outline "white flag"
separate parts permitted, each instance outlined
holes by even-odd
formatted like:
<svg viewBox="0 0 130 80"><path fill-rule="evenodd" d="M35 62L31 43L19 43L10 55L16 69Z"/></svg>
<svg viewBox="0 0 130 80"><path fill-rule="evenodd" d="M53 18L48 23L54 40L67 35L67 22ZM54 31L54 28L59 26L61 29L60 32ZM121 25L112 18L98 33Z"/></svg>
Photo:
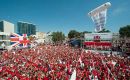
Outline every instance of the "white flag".
<svg viewBox="0 0 130 80"><path fill-rule="evenodd" d="M112 61L113 66L117 65L116 64L116 62Z"/></svg>
<svg viewBox="0 0 130 80"><path fill-rule="evenodd" d="M76 80L76 70L74 70L71 76L70 80Z"/></svg>

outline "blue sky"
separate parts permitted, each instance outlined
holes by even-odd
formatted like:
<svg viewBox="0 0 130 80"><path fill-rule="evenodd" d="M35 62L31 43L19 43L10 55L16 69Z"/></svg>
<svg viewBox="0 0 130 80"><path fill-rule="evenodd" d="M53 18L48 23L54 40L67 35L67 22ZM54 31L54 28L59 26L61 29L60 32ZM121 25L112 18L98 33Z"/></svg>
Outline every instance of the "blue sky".
<svg viewBox="0 0 130 80"><path fill-rule="evenodd" d="M107 15L107 19L106 28L113 32L118 32L119 28L126 25L130 24L130 11L129 7L130 3L130 0L0 0L0 20L4 20L9 21L15 24L16 27L17 21L22 21L29 22L33 23L37 25L37 30L40 31L44 32L53 31L62 31L66 34L71 30L73 29L79 31L94 31L94 28L95 26L93 22L89 16L87 15L89 11L109 1L112 5L108 10Z"/></svg>

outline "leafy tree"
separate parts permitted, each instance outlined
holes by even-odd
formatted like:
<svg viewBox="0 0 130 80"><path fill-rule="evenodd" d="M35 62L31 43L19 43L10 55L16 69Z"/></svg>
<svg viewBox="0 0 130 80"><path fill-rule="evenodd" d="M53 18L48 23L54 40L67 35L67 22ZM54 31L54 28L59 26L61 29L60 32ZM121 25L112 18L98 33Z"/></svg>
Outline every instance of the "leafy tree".
<svg viewBox="0 0 130 80"><path fill-rule="evenodd" d="M69 34L68 32L68 37L70 40L70 45L72 46L76 46L77 44L79 48L80 47L83 46L84 38L84 34L87 33L92 33L88 31L79 32L75 30L70 30ZM73 38L74 38L74 39L73 40Z"/></svg>
<svg viewBox="0 0 130 80"><path fill-rule="evenodd" d="M75 38L81 38L82 37L83 38L85 33L93 33L89 31L87 31L79 32L75 30L70 30L68 34L68 38L70 39Z"/></svg>
<svg viewBox="0 0 130 80"><path fill-rule="evenodd" d="M75 38L79 38L80 36L80 32L79 32L75 30L70 30L70 32L68 34L68 38L70 39Z"/></svg>
<svg viewBox="0 0 130 80"><path fill-rule="evenodd" d="M56 31L58 32L53 32L52 34L52 38L53 42L56 42L54 43L59 42L63 42L64 38L65 40L65 36L62 32Z"/></svg>
<svg viewBox="0 0 130 80"><path fill-rule="evenodd" d="M110 30L102 29L104 30L97 32L100 33L110 33Z"/></svg>
<svg viewBox="0 0 130 80"><path fill-rule="evenodd" d="M83 31L84 35L86 33L91 33L93 32L87 31Z"/></svg>
<svg viewBox="0 0 130 80"><path fill-rule="evenodd" d="M80 37L84 38L85 33L93 33L89 31L84 31L80 33Z"/></svg>
<svg viewBox="0 0 130 80"><path fill-rule="evenodd" d="M130 37L130 25L126 25L128 26L121 27L119 30L120 37L124 38L125 37Z"/></svg>

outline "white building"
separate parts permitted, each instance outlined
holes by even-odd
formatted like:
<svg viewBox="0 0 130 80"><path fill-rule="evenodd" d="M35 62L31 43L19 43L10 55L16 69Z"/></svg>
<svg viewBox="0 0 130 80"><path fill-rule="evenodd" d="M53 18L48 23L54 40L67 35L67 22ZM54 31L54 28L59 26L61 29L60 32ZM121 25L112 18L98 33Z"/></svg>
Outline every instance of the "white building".
<svg viewBox="0 0 130 80"><path fill-rule="evenodd" d="M36 32L36 38L39 39L45 39L46 35L46 33L42 32Z"/></svg>
<svg viewBox="0 0 130 80"><path fill-rule="evenodd" d="M36 40L34 40L38 43L44 43L45 41L46 33L42 32L36 32L36 36L35 34Z"/></svg>
<svg viewBox="0 0 130 80"><path fill-rule="evenodd" d="M1 32L0 33L0 48L4 48L5 46L5 48L10 45L10 34L9 33Z"/></svg>
<svg viewBox="0 0 130 80"><path fill-rule="evenodd" d="M14 33L14 24L7 21L3 21L5 20L1 21L0 22L0 32L10 33Z"/></svg>
<svg viewBox="0 0 130 80"><path fill-rule="evenodd" d="M47 35L45 38L45 43L49 44L47 43L53 43L52 38L52 36L51 35Z"/></svg>
<svg viewBox="0 0 130 80"><path fill-rule="evenodd" d="M113 33L112 36L113 39L119 39L120 37L119 33Z"/></svg>
<svg viewBox="0 0 130 80"><path fill-rule="evenodd" d="M36 32L36 35L31 35L33 36L37 39L35 41L38 43L52 43L53 41L52 42L52 37L50 32L48 33L40 32Z"/></svg>
<svg viewBox="0 0 130 80"><path fill-rule="evenodd" d="M48 32L46 33L45 42L46 44L51 43L53 43L52 38L52 32Z"/></svg>

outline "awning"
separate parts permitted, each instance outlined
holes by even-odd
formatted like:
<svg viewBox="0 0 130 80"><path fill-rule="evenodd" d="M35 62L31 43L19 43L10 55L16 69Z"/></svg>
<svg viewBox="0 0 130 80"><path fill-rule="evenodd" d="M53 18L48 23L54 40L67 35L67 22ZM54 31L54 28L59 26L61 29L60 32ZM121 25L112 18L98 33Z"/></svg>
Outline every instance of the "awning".
<svg viewBox="0 0 130 80"><path fill-rule="evenodd" d="M84 45L89 46L93 46L91 45L96 46L112 46L112 43L110 42L84 42Z"/></svg>

